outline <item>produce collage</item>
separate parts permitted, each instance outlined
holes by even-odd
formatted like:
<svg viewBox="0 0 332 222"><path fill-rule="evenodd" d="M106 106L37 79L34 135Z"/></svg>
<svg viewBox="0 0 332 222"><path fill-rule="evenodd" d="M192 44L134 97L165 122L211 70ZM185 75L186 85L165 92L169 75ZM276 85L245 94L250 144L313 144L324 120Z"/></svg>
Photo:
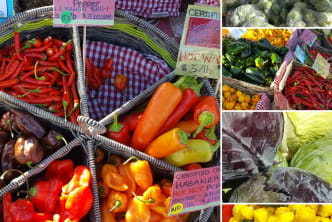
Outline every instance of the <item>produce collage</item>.
<svg viewBox="0 0 332 222"><path fill-rule="evenodd" d="M222 81L221 91L222 101L221 135L222 174L222 222L332 222L332 131L330 130L332 118L332 0L224 0L221 5L222 15L222 41L221 45Z"/></svg>

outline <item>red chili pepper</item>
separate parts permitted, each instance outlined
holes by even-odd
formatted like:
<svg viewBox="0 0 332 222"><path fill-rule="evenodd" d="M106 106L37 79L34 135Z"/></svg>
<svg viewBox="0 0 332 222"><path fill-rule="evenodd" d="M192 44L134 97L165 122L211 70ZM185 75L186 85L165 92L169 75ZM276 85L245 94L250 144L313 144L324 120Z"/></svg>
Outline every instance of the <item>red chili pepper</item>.
<svg viewBox="0 0 332 222"><path fill-rule="evenodd" d="M6 60L3 59L2 62L0 70L0 74L3 74L6 67Z"/></svg>
<svg viewBox="0 0 332 222"><path fill-rule="evenodd" d="M21 80L22 82L27 83L42 85L44 85L48 86L50 82L45 81L41 80L37 80L33 78L29 78L31 77L23 79L21 77Z"/></svg>
<svg viewBox="0 0 332 222"><path fill-rule="evenodd" d="M70 86L74 83L76 74L73 66L73 62L71 58L71 53L70 51L66 51L65 55L65 59L67 67L68 67L69 71L70 72L67 72L71 74L68 81L68 85Z"/></svg>
<svg viewBox="0 0 332 222"><path fill-rule="evenodd" d="M63 84L63 98L62 102L64 110L65 116L65 120L67 117L67 112L68 114L67 110L69 103L71 99L70 97L70 93L69 88L67 84L67 80L65 76L61 76L64 78L62 78Z"/></svg>
<svg viewBox="0 0 332 222"><path fill-rule="evenodd" d="M51 66L58 67L58 63L57 62L43 61L39 61L39 65L44 66Z"/></svg>
<svg viewBox="0 0 332 222"><path fill-rule="evenodd" d="M58 39L52 39L53 43L58 47L62 47L64 43L64 42Z"/></svg>
<svg viewBox="0 0 332 222"><path fill-rule="evenodd" d="M46 50L46 54L51 57L51 55L52 57L55 53L53 48L47 48Z"/></svg>
<svg viewBox="0 0 332 222"><path fill-rule="evenodd" d="M53 37L49 36L45 38L44 37L43 44L43 45L47 45L51 40L52 42L52 38Z"/></svg>
<svg viewBox="0 0 332 222"><path fill-rule="evenodd" d="M199 101L199 97L194 90L190 88L186 88L183 92L183 96L180 102L177 106L175 110L173 112L168 118L159 131L158 135L160 135L168 131L173 128L180 121L182 117L194 107Z"/></svg>
<svg viewBox="0 0 332 222"><path fill-rule="evenodd" d="M122 74L117 74L114 79L114 85L117 90L121 91L125 89L127 85L128 80L126 76Z"/></svg>
<svg viewBox="0 0 332 222"><path fill-rule="evenodd" d="M13 86L14 86L19 83L19 81L16 77L15 79L6 80L2 81L0 81L0 89L9 88Z"/></svg>
<svg viewBox="0 0 332 222"><path fill-rule="evenodd" d="M20 98L20 99L28 103L33 104L42 104L56 102L61 102L62 100L63 99L59 96L48 96L46 97L40 97L35 99L25 98L26 97Z"/></svg>
<svg viewBox="0 0 332 222"><path fill-rule="evenodd" d="M37 58L42 60L46 60L47 59L47 55L43 53L37 53L39 52L35 53L27 53L23 52L22 55L28 57L29 59L29 57L33 58Z"/></svg>
<svg viewBox="0 0 332 222"><path fill-rule="evenodd" d="M220 114L218 104L216 98L212 96L202 96L200 102L195 106L194 113L194 120L201 125L199 127L193 136L195 136L194 137L205 128L210 128L214 126L218 123L220 118Z"/></svg>
<svg viewBox="0 0 332 222"><path fill-rule="evenodd" d="M20 47L20 37L19 32L14 32L14 49L17 53L18 51L17 55L18 59L23 60L23 58L20 53L19 51Z"/></svg>
<svg viewBox="0 0 332 222"><path fill-rule="evenodd" d="M43 180L36 182L34 186L29 190L29 198L36 208L38 210L41 212L51 214L55 209L56 205L61 193L62 187L63 184L61 180L57 178L52 178L48 180Z"/></svg>
<svg viewBox="0 0 332 222"><path fill-rule="evenodd" d="M43 52L52 46L52 42L49 42L48 44L41 47L39 47L27 49L24 50L24 53L39 53Z"/></svg>
<svg viewBox="0 0 332 222"><path fill-rule="evenodd" d="M71 159L68 159L64 160L57 160L52 162L47 169L45 174L45 178L49 179L54 178L58 178L64 183L62 184L66 184L70 181L74 174L74 163ZM61 135L59 135L59 137L57 139L61 140Z"/></svg>
<svg viewBox="0 0 332 222"><path fill-rule="evenodd" d="M129 128L127 124L123 122L119 123L118 122L118 118L116 113L114 116L114 120L112 124L108 126L107 132L106 134L109 138L119 142L120 143L127 145L131 144L130 143L130 137Z"/></svg>
<svg viewBox="0 0 332 222"><path fill-rule="evenodd" d="M79 98L76 90L76 86L73 84L69 87L71 87L71 91L73 96L73 106L69 114L67 115L71 116L71 115L79 106Z"/></svg>
<svg viewBox="0 0 332 222"><path fill-rule="evenodd" d="M69 42L63 43L63 44L60 48L58 52L52 56L51 57L50 56L48 60L51 61L55 61L59 59L59 57L64 55L66 50L67 45L70 44L71 40L67 41Z"/></svg>
<svg viewBox="0 0 332 222"><path fill-rule="evenodd" d="M10 78L17 78L19 75L23 70L22 71L23 66L23 62L21 62L14 73L13 74Z"/></svg>
<svg viewBox="0 0 332 222"><path fill-rule="evenodd" d="M136 128L137 124L139 120L142 116L143 112L134 112L136 113L131 113L127 115L122 118L121 117L121 122L126 123L128 126L130 132L133 132Z"/></svg>
<svg viewBox="0 0 332 222"><path fill-rule="evenodd" d="M88 58L86 56L86 77L88 85L89 88L93 90L94 90L98 89L101 85L102 83L102 79L100 71L100 69L97 69L94 65L92 61Z"/></svg>
<svg viewBox="0 0 332 222"><path fill-rule="evenodd" d="M62 69L63 70L67 73L71 73L71 72L66 66L62 60L58 60L58 62L60 66Z"/></svg>
<svg viewBox="0 0 332 222"><path fill-rule="evenodd" d="M4 80L10 77L11 77L12 74L16 71L20 64L19 60L15 59L12 63L9 63L6 69L6 72L0 77L0 81Z"/></svg>

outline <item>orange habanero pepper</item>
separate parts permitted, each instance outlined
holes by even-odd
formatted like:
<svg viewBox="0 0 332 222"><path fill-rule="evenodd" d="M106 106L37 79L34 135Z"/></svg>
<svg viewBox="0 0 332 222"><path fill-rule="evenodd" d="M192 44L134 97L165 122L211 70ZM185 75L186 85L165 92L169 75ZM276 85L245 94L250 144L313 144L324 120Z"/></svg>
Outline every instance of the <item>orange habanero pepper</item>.
<svg viewBox="0 0 332 222"><path fill-rule="evenodd" d="M149 222L151 215L150 209L149 208L146 204L134 197L129 200L128 208L125 215L125 221L128 222Z"/></svg>
<svg viewBox="0 0 332 222"><path fill-rule="evenodd" d="M170 197L171 196L172 188L172 182L170 180L166 179L162 179L160 182L162 191L163 191L163 193L166 197Z"/></svg>
<svg viewBox="0 0 332 222"><path fill-rule="evenodd" d="M136 184L134 178L131 173L130 168L130 164L122 165L122 164L118 166L118 170L120 174L121 175L127 179L128 190L126 192L128 197L131 197L133 194L133 192L136 192Z"/></svg>
<svg viewBox="0 0 332 222"><path fill-rule="evenodd" d="M167 82L160 85L155 92L149 102L147 107L144 112L141 118L138 122L132 138L131 146L136 149L142 150L154 139L157 134L159 130L163 125L167 119L172 113L180 102L182 98L182 91L171 83Z"/></svg>
<svg viewBox="0 0 332 222"><path fill-rule="evenodd" d="M127 161L123 163L124 165L128 163L132 160L134 159L136 160L135 162L131 162L129 166L131 174L133 177L137 185L145 191L147 189L153 184L153 179L152 172L150 166L148 162L144 160L140 160L136 157L132 156L134 157L129 158Z"/></svg>
<svg viewBox="0 0 332 222"><path fill-rule="evenodd" d="M116 222L116 220L114 214L112 212L108 212L109 210L106 205L106 201L103 201L101 205L100 214L101 212L101 222Z"/></svg>
<svg viewBox="0 0 332 222"><path fill-rule="evenodd" d="M126 191L128 188L127 182L126 178L120 175L117 168L113 165L109 164L104 164L102 168L102 172L101 172L103 180L105 184L106 185L111 188L118 191Z"/></svg>
<svg viewBox="0 0 332 222"><path fill-rule="evenodd" d="M122 192L112 190L108 197L106 202L106 206L109 212L119 213L124 212L127 210L128 204L128 198L126 194Z"/></svg>
<svg viewBox="0 0 332 222"><path fill-rule="evenodd" d="M143 200L148 201L148 200L152 200L154 202L150 203L147 203L148 207L149 206L155 205L153 206L163 205L166 198L161 189L159 185L157 184L154 185L149 187L143 194Z"/></svg>

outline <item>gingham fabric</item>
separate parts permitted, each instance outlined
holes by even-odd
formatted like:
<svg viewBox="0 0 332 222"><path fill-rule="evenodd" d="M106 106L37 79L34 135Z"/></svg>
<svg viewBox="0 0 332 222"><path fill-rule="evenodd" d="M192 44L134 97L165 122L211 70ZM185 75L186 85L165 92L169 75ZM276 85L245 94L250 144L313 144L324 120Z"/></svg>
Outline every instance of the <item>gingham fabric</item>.
<svg viewBox="0 0 332 222"><path fill-rule="evenodd" d="M218 6L219 4L220 3L216 0L198 0L197 3L210 5L211 6Z"/></svg>
<svg viewBox="0 0 332 222"><path fill-rule="evenodd" d="M116 1L115 2L115 7L130 14L141 16L147 18L156 18L160 17L177 16L179 15L179 9L181 4L181 0L118 0Z"/></svg>
<svg viewBox="0 0 332 222"><path fill-rule="evenodd" d="M92 90L88 89L88 102L90 117L98 121L126 102L141 93L141 92L166 75L171 71L166 62L152 55L145 55L131 49L117 46L103 42L93 41L87 41L87 56L93 61L95 66L99 68L102 68L105 59L112 57L114 61L114 68L110 79L105 80L102 85L98 90ZM122 93L116 90L113 84L115 75L120 73L128 76L128 84L126 89Z"/></svg>
<svg viewBox="0 0 332 222"><path fill-rule="evenodd" d="M256 105L256 110L270 110L271 108L271 103L269 97L264 93L259 93L260 97L260 99Z"/></svg>

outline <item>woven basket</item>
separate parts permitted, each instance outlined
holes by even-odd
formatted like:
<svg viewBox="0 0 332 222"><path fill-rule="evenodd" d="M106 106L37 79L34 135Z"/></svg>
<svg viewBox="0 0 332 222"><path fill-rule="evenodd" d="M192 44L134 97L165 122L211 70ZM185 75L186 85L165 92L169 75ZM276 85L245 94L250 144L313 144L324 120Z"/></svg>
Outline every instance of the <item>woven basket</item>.
<svg viewBox="0 0 332 222"><path fill-rule="evenodd" d="M80 56L80 46L77 32L77 28L53 28L52 15L53 17L53 7L48 6L20 13L15 16L10 18L4 22L0 24L0 48L4 47L4 46L13 44L13 33L16 27L20 33L21 41L27 40L32 38L36 36L45 37L50 35L54 37L61 36L61 39L68 40L73 40L73 56L75 63L74 67L78 76L80 76L79 73L82 72L82 66ZM62 125L68 126L75 130L80 129L74 124L69 123L63 118L59 118L48 112L36 107L36 109L33 109L36 115L41 115L47 118L52 121L61 122ZM80 81L77 81L76 84L79 95L82 99L81 95L84 88L81 87ZM80 106L81 112L86 112L81 104ZM26 103L22 101L22 103L28 104Z"/></svg>

